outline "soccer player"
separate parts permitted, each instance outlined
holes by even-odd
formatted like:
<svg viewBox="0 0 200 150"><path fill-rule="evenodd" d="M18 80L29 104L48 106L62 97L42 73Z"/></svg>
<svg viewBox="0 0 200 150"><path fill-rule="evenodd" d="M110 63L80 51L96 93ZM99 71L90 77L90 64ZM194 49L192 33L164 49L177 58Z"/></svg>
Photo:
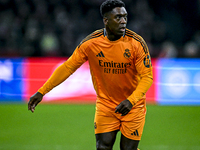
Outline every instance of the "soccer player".
<svg viewBox="0 0 200 150"><path fill-rule="evenodd" d="M34 112L35 108L39 102L41 102L44 95L58 85L64 81L78 68L85 62L89 61L91 75L93 83L97 96L95 117L94 122L96 141L96 146L97 150L112 150L116 137L118 131L121 131L120 150L137 150L138 145L142 135L145 122L146 110L146 105L145 94L151 85L153 81L152 68L150 56L147 45L141 36L126 28L127 20L127 12L125 8L125 4L120 0L107 0L101 4L100 11L104 21L105 28L96 31L87 36L77 47L71 57L56 69L52 75L47 81L30 99L28 103L28 109Z"/></svg>

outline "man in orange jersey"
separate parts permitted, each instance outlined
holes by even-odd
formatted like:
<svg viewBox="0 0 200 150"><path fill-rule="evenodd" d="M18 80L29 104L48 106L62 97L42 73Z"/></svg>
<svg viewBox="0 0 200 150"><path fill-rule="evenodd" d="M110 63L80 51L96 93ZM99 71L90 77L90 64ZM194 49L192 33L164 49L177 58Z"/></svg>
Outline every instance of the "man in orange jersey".
<svg viewBox="0 0 200 150"><path fill-rule="evenodd" d="M45 94L64 81L78 68L85 62L89 60L90 69L94 88L97 94L96 106L96 110L94 122L96 141L96 146L97 150L112 150L116 137L118 131L121 131L121 137L120 146L121 150L137 150L138 145L142 135L145 121L146 111L146 105L145 94L151 85L153 81L152 68L150 56L147 45L141 36L126 28L127 20L127 12L125 8L125 4L119 0L107 0L101 4L100 9L105 28L96 31L86 37L77 47L71 57L55 70L51 77L47 81L30 99L28 105L28 109L34 112L36 106L42 99Z"/></svg>

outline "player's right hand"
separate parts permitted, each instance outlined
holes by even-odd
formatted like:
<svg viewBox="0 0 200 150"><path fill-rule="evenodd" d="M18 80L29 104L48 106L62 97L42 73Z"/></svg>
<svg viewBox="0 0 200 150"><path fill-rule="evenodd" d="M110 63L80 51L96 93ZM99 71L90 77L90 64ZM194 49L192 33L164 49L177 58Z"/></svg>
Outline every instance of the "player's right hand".
<svg viewBox="0 0 200 150"><path fill-rule="evenodd" d="M28 104L28 110L31 110L32 114L34 112L35 108L36 107L38 103L42 101L43 95L41 93L37 92L35 94L31 96L29 101Z"/></svg>

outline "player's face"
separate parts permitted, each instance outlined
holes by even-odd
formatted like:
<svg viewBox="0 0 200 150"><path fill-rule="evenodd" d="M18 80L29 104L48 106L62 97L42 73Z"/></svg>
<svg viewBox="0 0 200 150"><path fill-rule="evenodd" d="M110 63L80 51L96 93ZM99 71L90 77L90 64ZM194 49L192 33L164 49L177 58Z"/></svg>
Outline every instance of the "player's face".
<svg viewBox="0 0 200 150"><path fill-rule="evenodd" d="M108 31L108 36L111 35L116 37L120 37L124 34L127 22L127 12L125 8L123 7L118 7L114 8L111 12L110 11L104 19L104 23L106 27L107 33Z"/></svg>

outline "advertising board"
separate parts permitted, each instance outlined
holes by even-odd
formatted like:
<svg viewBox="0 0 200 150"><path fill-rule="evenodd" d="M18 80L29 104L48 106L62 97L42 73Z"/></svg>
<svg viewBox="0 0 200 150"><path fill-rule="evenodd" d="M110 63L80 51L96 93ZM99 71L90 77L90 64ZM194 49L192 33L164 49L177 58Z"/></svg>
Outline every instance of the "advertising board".
<svg viewBox="0 0 200 150"><path fill-rule="evenodd" d="M200 92L200 59L159 59L157 63L157 98L156 98L158 103L161 104L200 104L200 96L199 98Z"/></svg>

